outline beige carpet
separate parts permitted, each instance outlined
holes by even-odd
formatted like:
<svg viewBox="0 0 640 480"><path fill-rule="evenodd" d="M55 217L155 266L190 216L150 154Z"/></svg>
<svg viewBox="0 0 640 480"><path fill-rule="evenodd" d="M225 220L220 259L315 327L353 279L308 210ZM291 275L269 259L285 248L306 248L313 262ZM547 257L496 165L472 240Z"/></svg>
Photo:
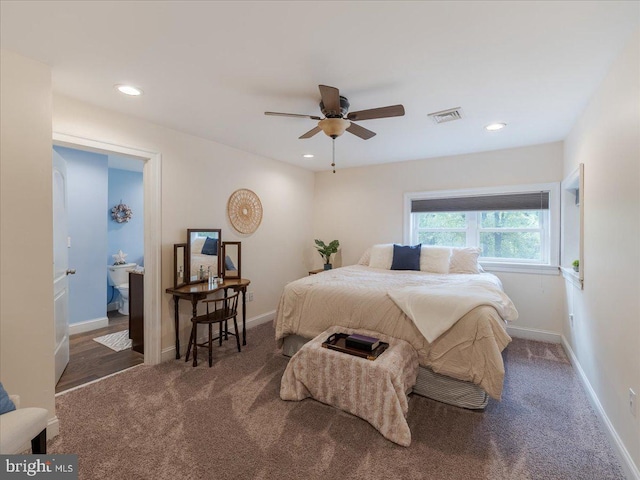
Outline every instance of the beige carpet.
<svg viewBox="0 0 640 480"><path fill-rule="evenodd" d="M57 415L60 420L61 434L49 442L49 453L78 453L80 479L373 479L525 479L600 480L625 478L576 376L560 346L516 339L505 352L507 374L502 403L491 400L484 413L449 406L413 394L410 399L408 421L412 434L412 444L408 449L389 442L365 421L310 399L299 402L285 402L279 399L279 383L287 361L275 347L272 325L263 325L248 331L248 345L238 354L233 340L214 350L214 367L208 368L204 349L197 369L179 360L152 367L142 366L57 397Z"/></svg>

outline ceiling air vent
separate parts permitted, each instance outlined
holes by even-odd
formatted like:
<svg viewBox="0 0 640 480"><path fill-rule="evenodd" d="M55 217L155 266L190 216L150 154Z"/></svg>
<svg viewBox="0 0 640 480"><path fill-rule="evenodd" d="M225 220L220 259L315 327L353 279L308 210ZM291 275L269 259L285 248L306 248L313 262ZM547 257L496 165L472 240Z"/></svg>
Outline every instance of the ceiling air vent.
<svg viewBox="0 0 640 480"><path fill-rule="evenodd" d="M461 107L457 107L455 108L449 109L428 114L428 116L432 118L436 124L462 119L463 118Z"/></svg>

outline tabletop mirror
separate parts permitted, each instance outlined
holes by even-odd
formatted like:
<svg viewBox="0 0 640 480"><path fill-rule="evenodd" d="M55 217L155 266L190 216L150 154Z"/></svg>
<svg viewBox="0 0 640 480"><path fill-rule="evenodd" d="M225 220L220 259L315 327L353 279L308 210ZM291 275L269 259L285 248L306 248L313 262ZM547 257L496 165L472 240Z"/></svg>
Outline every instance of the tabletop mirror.
<svg viewBox="0 0 640 480"><path fill-rule="evenodd" d="M181 243L179 244L174 244L174 288L177 288L186 284L186 275L185 264L187 244L185 243Z"/></svg>
<svg viewBox="0 0 640 480"><path fill-rule="evenodd" d="M188 284L203 282L208 280L208 272L212 270L218 277L222 276L220 253L222 237L221 236L221 229L187 229L187 255L188 261L186 261Z"/></svg>
<svg viewBox="0 0 640 480"><path fill-rule="evenodd" d="M241 279L241 242L229 241L231 242L222 242L222 250L221 257L223 264L223 279Z"/></svg>

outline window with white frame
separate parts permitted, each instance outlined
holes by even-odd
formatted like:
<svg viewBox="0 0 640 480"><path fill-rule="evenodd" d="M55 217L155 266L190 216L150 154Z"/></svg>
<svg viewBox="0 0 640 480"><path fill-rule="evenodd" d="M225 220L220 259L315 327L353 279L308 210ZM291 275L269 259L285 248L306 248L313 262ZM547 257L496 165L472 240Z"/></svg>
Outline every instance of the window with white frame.
<svg viewBox="0 0 640 480"><path fill-rule="evenodd" d="M480 261L485 265L554 266L558 264L559 233L558 228L559 206L559 190L557 184L538 185L450 191L413 193L406 194L405 242L416 244L463 247L472 246L481 248Z"/></svg>

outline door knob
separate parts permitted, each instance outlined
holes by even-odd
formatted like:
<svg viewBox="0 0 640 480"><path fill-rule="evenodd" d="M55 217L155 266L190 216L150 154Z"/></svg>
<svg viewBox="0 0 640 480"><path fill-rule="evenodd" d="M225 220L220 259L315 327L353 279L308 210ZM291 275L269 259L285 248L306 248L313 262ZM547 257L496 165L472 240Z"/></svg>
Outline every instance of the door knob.
<svg viewBox="0 0 640 480"><path fill-rule="evenodd" d="M76 269L67 269L66 271L66 275L72 275L76 274Z"/></svg>

